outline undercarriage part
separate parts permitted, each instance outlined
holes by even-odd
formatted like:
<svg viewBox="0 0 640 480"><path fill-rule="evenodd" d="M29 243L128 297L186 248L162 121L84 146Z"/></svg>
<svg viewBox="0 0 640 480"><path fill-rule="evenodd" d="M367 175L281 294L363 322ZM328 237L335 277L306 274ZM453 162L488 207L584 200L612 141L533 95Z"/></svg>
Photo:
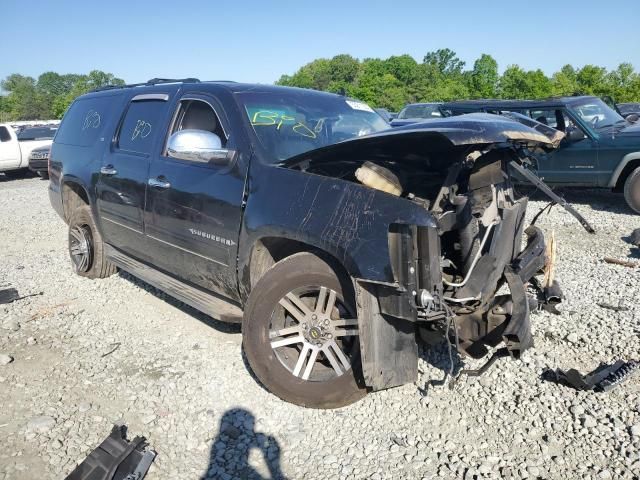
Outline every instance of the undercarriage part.
<svg viewBox="0 0 640 480"><path fill-rule="evenodd" d="M372 162L367 161L355 171L355 177L362 183L367 186L396 196L400 196L402 192L402 186L397 176L388 169L380 166Z"/></svg>
<svg viewBox="0 0 640 480"><path fill-rule="evenodd" d="M622 360L618 360L612 365L602 364L589 374L583 375L575 369L570 369L566 371L560 369L554 370L550 369L543 373L543 378L553 382L569 386L578 390L592 390L601 392L605 392L609 391L620 384L634 374L640 371L640 361L633 360L626 362Z"/></svg>
<svg viewBox="0 0 640 480"><path fill-rule="evenodd" d="M457 377L450 382L449 387L452 390L460 379L462 375L473 377L477 377L482 375L494 364L496 360L509 356L509 351L505 348L501 348L494 352L487 362L486 362L478 369L464 369L460 371Z"/></svg>
<svg viewBox="0 0 640 480"><path fill-rule="evenodd" d="M127 427L115 425L109 436L95 449L67 476L65 480L143 480L156 455L153 450L147 450L146 437L138 436L129 442L126 438Z"/></svg>
<svg viewBox="0 0 640 480"><path fill-rule="evenodd" d="M521 165L515 161L511 161L509 165L513 168L554 201L561 206L568 212L578 220L588 233L594 234L595 230L583 216L579 213L564 199L551 190L541 179L528 169Z"/></svg>

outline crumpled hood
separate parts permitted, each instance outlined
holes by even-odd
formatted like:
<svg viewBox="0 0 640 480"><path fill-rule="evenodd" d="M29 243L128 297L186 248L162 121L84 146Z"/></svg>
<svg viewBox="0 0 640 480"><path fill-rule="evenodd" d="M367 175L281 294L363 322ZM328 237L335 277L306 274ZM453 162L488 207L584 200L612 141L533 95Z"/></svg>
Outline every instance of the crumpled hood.
<svg viewBox="0 0 640 480"><path fill-rule="evenodd" d="M334 156L347 154L351 152L371 152L388 149L391 145L395 149L400 145L405 149L411 146L422 153L447 151L460 147L476 145L478 146L496 144L516 144L534 148L555 149L564 137L564 133L519 114L497 115L482 113L474 113L465 115L428 120L418 123L393 128L308 151L285 160L278 165L292 167L312 158L316 161L331 160Z"/></svg>
<svg viewBox="0 0 640 480"><path fill-rule="evenodd" d="M500 115L484 113L474 113L457 116L426 120L421 122L395 128L394 132L421 131L433 131L440 132L450 140L453 145L487 144L509 142L525 143L531 146L545 146L556 148L564 136L564 133L547 126L521 114L510 112ZM372 135L375 136L386 135L386 131Z"/></svg>

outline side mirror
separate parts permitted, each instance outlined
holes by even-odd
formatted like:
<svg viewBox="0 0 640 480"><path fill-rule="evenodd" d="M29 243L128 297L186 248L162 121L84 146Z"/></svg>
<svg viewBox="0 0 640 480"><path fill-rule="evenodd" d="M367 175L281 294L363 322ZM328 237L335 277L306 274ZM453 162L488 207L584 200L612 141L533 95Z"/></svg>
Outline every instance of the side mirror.
<svg viewBox="0 0 640 480"><path fill-rule="evenodd" d="M567 132L566 138L568 142L574 142L582 140L586 138L586 136L580 128L574 127Z"/></svg>
<svg viewBox="0 0 640 480"><path fill-rule="evenodd" d="M222 147L222 143L219 136L209 131L192 129L185 129L172 134L168 140L167 149L168 156L182 160L192 161L202 163L212 163L218 165L228 165L232 160L234 156L234 151Z"/></svg>

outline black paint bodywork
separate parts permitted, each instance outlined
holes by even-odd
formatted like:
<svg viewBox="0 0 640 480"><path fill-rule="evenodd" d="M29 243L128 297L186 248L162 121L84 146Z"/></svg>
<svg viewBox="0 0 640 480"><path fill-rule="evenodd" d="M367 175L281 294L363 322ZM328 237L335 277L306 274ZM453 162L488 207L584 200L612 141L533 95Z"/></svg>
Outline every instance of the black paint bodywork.
<svg viewBox="0 0 640 480"><path fill-rule="evenodd" d="M276 165L265 153L234 95L247 90L272 93L282 87L247 85L223 82L170 84L117 89L88 94L80 99L109 98L109 114L104 116L100 138L90 146L66 145L55 140L51 152L50 196L52 205L64 219L68 219L65 203L69 189L87 199L105 241L122 252L184 282L223 297L240 306L246 302L253 284L253 259L257 246L274 241L320 251L336 260L355 281L378 298L381 316L369 327L370 335L361 339L364 360L374 358L364 366L371 387L380 388L410 381L415 374L417 308L415 297L417 288L438 288L440 252L439 233L444 227L428 208L408 198L397 197L344 178L320 173L322 166L338 158L361 162L366 159L418 154L430 159L432 171L443 173L472 150L487 148L513 149L513 144L539 146L553 143L543 135L519 123L495 116L462 117L399 128L322 148ZM228 136L228 147L238 152L230 165L197 164L168 157L164 152L166 137L180 101L185 98L199 98L213 105ZM166 111L157 126L162 131L149 154L135 154L118 150L117 130L132 99L139 94L166 94ZM510 231L504 238L505 250L497 276L519 255L524 206L516 211ZM401 351L407 351L406 373L384 365L385 360ZM524 349L529 342L528 309L520 326ZM172 187L162 191L148 185L149 178L169 181ZM102 167L117 170L115 175L102 175ZM518 276L524 267L512 274L523 282L529 280ZM372 358L371 348L383 353ZM537 267L542 254L532 259ZM331 95L310 91L308 95Z"/></svg>

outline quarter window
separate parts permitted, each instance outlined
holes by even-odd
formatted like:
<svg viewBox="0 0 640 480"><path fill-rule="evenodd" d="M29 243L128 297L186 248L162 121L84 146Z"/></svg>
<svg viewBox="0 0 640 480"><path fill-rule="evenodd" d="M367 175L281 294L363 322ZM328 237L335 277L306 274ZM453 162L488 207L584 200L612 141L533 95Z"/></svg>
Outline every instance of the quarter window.
<svg viewBox="0 0 640 480"><path fill-rule="evenodd" d="M65 114L55 138L56 143L66 144L80 146L89 146L94 144L102 134L104 127L118 103L115 95L100 95L76 100Z"/></svg>
<svg viewBox="0 0 640 480"><path fill-rule="evenodd" d="M123 121L118 136L118 148L132 152L148 155L151 154L154 142L163 126L163 122L167 107L167 102L159 100L140 100L131 102Z"/></svg>

